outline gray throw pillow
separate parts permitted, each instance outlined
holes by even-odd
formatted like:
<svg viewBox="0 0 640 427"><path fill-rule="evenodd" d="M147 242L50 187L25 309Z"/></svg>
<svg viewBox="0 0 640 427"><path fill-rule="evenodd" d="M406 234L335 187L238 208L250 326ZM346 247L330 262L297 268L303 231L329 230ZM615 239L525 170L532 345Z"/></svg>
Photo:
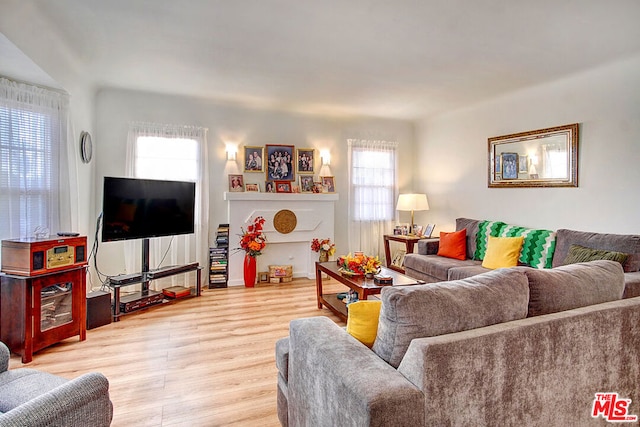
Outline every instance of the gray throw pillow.
<svg viewBox="0 0 640 427"><path fill-rule="evenodd" d="M615 251L611 251L594 249L575 244L572 244L567 255L564 260L564 265L598 260L609 260L619 262L622 266L630 255L628 254Z"/></svg>

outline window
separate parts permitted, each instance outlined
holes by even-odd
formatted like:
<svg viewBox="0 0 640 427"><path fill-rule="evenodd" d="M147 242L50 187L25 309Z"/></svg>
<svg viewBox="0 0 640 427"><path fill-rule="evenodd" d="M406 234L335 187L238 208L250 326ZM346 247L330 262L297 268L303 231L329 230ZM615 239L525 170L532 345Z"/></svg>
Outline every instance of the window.
<svg viewBox="0 0 640 427"><path fill-rule="evenodd" d="M68 169L66 155L66 128L68 99L66 95L44 89L0 79L0 218L0 238L16 238L33 237L38 228L46 235L65 229L70 229L70 207L64 203L69 198L68 179Z"/></svg>
<svg viewBox="0 0 640 427"><path fill-rule="evenodd" d="M394 219L395 181L396 172L395 147L384 144L353 144L351 156L351 175L353 215L352 219L358 221L390 221Z"/></svg>
<svg viewBox="0 0 640 427"><path fill-rule="evenodd" d="M198 142L194 139L139 136L136 141L135 176L139 178L159 179L197 182L198 160Z"/></svg>

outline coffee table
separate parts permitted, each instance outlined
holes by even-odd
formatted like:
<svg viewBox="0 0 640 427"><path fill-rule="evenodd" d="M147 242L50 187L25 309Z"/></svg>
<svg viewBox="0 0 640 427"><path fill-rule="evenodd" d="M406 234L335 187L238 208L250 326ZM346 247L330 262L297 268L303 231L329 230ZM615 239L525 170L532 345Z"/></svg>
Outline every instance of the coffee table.
<svg viewBox="0 0 640 427"><path fill-rule="evenodd" d="M322 287L323 283L322 272L358 293L359 300L365 300L371 295L379 294L382 288L390 286L402 286L419 284L418 280L384 267L381 268L380 275L393 277L393 285L379 285L374 283L374 279L368 279L362 276L348 276L341 273L336 261L323 262L325 263L316 262L316 279L317 301L319 310L324 306L328 308L344 321L347 321L347 305L337 298L337 294L324 294Z"/></svg>

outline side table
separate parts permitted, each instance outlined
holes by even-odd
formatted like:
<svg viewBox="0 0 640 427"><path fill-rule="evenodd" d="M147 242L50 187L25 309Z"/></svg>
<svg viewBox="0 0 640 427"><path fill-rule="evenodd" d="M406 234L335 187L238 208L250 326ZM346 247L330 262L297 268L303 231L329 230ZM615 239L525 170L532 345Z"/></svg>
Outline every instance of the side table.
<svg viewBox="0 0 640 427"><path fill-rule="evenodd" d="M392 265L392 261L389 243L391 241L399 242L405 244L406 253L413 253L415 243L424 238L421 237L408 235L384 235L384 244L386 263L387 268L403 273L405 272L403 268L396 266Z"/></svg>

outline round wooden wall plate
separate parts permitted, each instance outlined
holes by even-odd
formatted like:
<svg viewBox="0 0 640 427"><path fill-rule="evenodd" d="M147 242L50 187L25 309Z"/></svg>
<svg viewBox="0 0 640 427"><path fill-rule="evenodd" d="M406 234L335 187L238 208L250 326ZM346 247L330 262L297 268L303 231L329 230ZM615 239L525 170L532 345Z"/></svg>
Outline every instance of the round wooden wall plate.
<svg viewBox="0 0 640 427"><path fill-rule="evenodd" d="M294 212L290 210L284 209L277 212L274 216L273 223L275 228L278 232L283 234L287 234L293 231L297 224L297 218Z"/></svg>

